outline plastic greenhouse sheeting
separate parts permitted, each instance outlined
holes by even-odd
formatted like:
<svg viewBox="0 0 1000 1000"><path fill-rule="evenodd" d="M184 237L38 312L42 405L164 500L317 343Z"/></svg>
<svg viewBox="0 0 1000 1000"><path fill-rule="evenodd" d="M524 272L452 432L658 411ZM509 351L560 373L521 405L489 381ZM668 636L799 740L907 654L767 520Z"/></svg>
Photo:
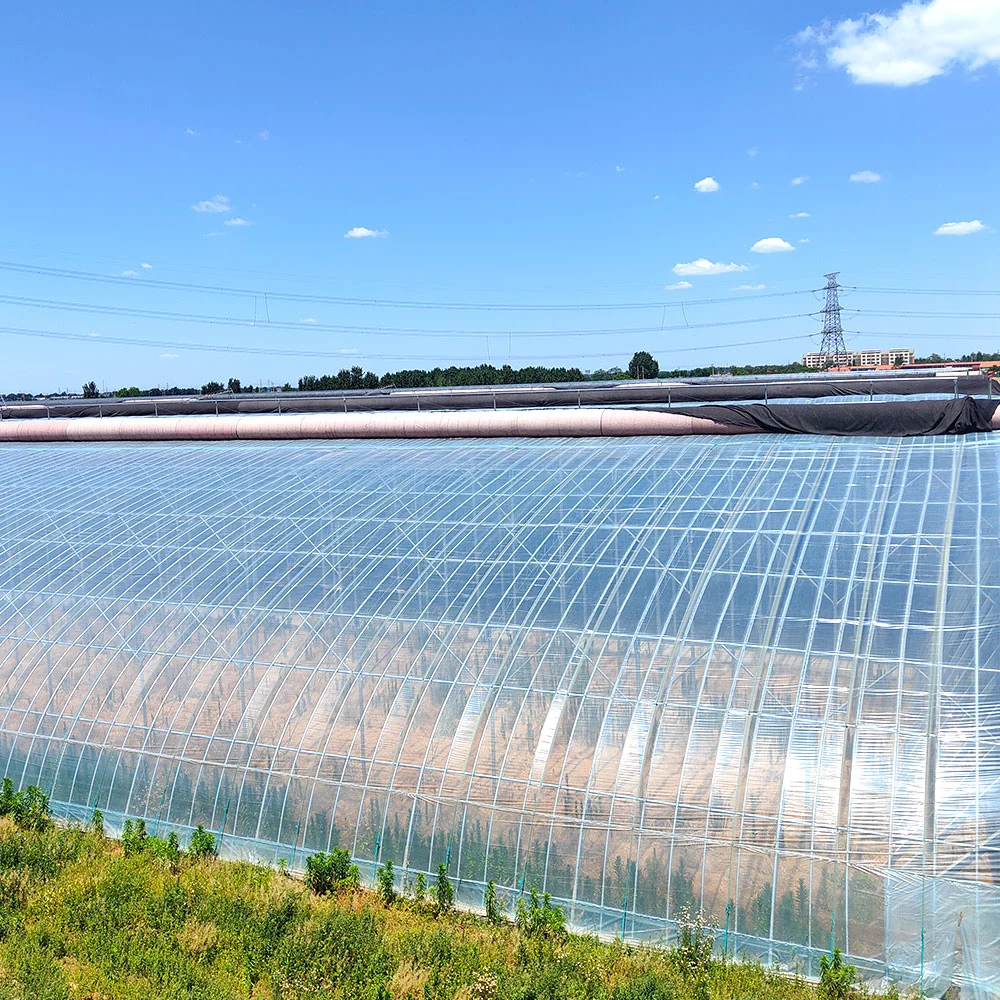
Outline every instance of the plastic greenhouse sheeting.
<svg viewBox="0 0 1000 1000"><path fill-rule="evenodd" d="M549 891L578 929L665 941L684 907L704 907L719 925L718 947L816 975L819 956L836 943L869 975L987 998L1000 988L1000 436L837 439L772 436L673 439L9 446L0 450L0 699L0 772L50 790L57 812L84 820L97 805L112 825L140 815L161 835L201 823L222 834L222 851L300 865L309 851L346 846L370 878L376 862L392 858L405 881L446 861L461 902L481 904L484 881L494 879L510 901L533 886Z"/></svg>

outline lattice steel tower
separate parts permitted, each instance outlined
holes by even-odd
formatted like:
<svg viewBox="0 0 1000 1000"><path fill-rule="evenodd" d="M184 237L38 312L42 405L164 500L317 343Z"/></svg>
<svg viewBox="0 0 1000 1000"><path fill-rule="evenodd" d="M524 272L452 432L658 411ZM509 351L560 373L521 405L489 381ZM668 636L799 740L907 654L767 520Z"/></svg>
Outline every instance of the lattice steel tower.
<svg viewBox="0 0 1000 1000"><path fill-rule="evenodd" d="M837 281L840 272L833 272L823 276L827 279L826 292L826 302L821 314L824 320L821 343L819 352L823 357L823 368L827 369L834 365L848 360L841 320L841 310L838 293L840 287Z"/></svg>

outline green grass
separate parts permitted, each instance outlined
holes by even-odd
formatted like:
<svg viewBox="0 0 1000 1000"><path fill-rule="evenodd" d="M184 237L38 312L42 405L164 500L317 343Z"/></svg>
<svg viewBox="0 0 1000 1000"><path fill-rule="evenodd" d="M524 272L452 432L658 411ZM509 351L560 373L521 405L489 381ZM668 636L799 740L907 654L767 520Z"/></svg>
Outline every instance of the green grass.
<svg viewBox="0 0 1000 1000"><path fill-rule="evenodd" d="M144 849L126 854L121 845L93 832L63 828L29 830L0 817L0 998L143 1000L150 998L242 998L288 1000L292 998L518 1000L694 1000L770 998L816 1000L816 988L752 965L710 960L693 973L682 952L622 945L504 921L496 926L470 913L440 912L434 903L399 898L388 907L375 892L343 888L329 895L316 895L301 882L265 867Z"/></svg>

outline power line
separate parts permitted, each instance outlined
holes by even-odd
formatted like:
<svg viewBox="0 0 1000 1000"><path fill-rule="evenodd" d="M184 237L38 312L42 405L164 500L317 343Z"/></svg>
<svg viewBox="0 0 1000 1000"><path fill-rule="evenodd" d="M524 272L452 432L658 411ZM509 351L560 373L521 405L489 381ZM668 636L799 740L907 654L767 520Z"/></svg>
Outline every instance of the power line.
<svg viewBox="0 0 1000 1000"><path fill-rule="evenodd" d="M279 292L268 289L227 286L215 286L150 278L100 274L92 272L0 261L0 270L76 280L201 293L227 294L251 297L267 295L273 300L352 306L373 306L391 308L485 311L587 311L659 308L668 306L721 304L812 293L811 289L764 293L693 300L665 300L619 303L536 304L496 303L467 303L443 301L399 300L298 293Z"/></svg>
<svg viewBox="0 0 1000 1000"><path fill-rule="evenodd" d="M875 287L857 286L840 286L854 291L877 294L933 295L993 296L1000 296L1000 290L988 290L978 289L972 290L952 289L904 288Z"/></svg>
<svg viewBox="0 0 1000 1000"><path fill-rule="evenodd" d="M45 339L52 339L87 343L92 345L109 344L160 349L199 351L253 355L334 359L348 365L352 359L456 363L455 355L441 356L417 355L413 356L372 354L350 351L309 351L286 348L253 347L242 345L214 345L164 340L139 339L114 336L95 336L57 331L37 330L0 326L0 334ZM813 334L797 334L792 336L726 344L706 345L661 349L656 352L662 355L763 345L812 339ZM573 354L569 356L514 356L510 359L530 363L540 361L559 361L566 364L579 360L622 358L624 351L595 354ZM489 363L487 359L480 359L477 363Z"/></svg>
<svg viewBox="0 0 1000 1000"><path fill-rule="evenodd" d="M691 329L702 329L753 324L805 318L810 314L802 313L695 324L560 331L541 330L513 332L502 330L450 330L419 328L371 327L346 325L273 321L266 327L258 326L255 319L145 309L136 307L95 305L89 303L0 295L0 304L111 316L120 316L198 324L243 327L249 329L265 329L294 330L300 333L325 332L381 337L417 336L423 338L457 338L501 336L511 338L560 338L569 337L639 335Z"/></svg>

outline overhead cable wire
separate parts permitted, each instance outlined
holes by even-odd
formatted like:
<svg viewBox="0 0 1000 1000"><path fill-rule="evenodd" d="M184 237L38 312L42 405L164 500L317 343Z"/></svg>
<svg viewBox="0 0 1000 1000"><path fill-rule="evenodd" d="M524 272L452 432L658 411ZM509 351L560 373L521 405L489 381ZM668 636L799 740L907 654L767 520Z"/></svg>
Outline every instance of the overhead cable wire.
<svg viewBox="0 0 1000 1000"><path fill-rule="evenodd" d="M269 329L294 330L300 333L330 332L379 337L414 336L440 338L505 336L509 338L576 338L588 336L633 335L692 329L703 329L807 318L809 314L802 313L663 327L659 326L550 331L542 330L513 332L501 330L450 330L415 328L373 327L331 324L273 321L263 328L253 319L145 309L133 307L96 305L89 303L0 295L0 304L111 316L121 316L199 324L244 327L248 329Z"/></svg>
<svg viewBox="0 0 1000 1000"><path fill-rule="evenodd" d="M98 345L105 344L162 349L200 351L237 354L336 359L348 365L352 359L402 360L425 362L441 361L455 363L458 359L454 355L442 356L382 354L373 354L352 350L330 351L314 351L285 348L273 348L238 345L201 344L188 342L130 338L108 335L95 335L0 326L0 335L11 335L32 338L64 340ZM813 339L815 334L805 333L791 336L725 344L656 348L658 354L666 355L696 351L720 350L734 348ZM565 365L577 360L621 358L623 351L595 354L583 354L536 356L527 355L515 356L511 359L529 363L536 361L560 361ZM485 358L475 363L489 363Z"/></svg>
<svg viewBox="0 0 1000 1000"><path fill-rule="evenodd" d="M878 294L932 295L992 296L1000 296L1000 290L990 289L941 289L919 288L900 288L857 286L845 286L859 292Z"/></svg>
<svg viewBox="0 0 1000 1000"><path fill-rule="evenodd" d="M273 300L329 304L344 306L371 306L412 309L510 311L584 311L642 309L682 305L680 299L618 303L546 303L538 304L520 303L469 303L442 301L404 300L282 292L270 289L229 286L216 286L151 278L144 276L108 275L92 272L0 261L0 270L76 280L212 294L227 294L244 296L267 295ZM791 291L762 293L682 301L684 305L701 305L731 303L812 293L812 288Z"/></svg>

